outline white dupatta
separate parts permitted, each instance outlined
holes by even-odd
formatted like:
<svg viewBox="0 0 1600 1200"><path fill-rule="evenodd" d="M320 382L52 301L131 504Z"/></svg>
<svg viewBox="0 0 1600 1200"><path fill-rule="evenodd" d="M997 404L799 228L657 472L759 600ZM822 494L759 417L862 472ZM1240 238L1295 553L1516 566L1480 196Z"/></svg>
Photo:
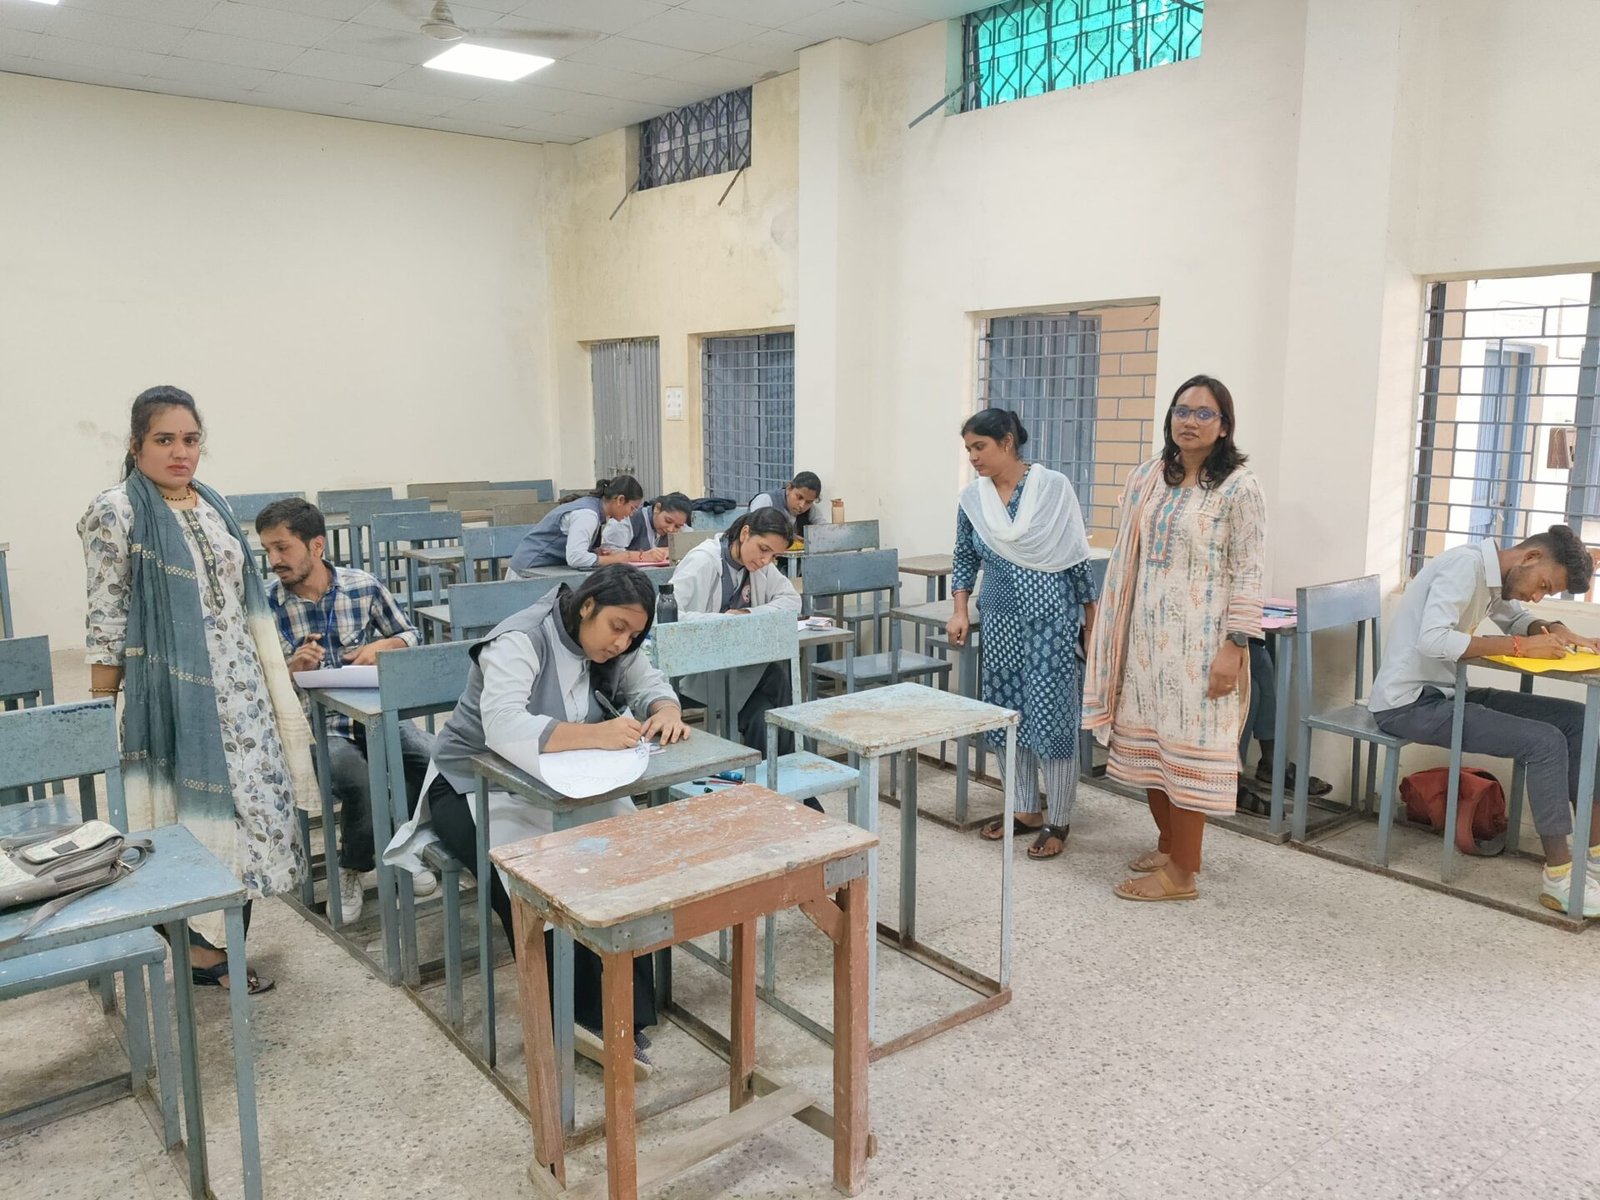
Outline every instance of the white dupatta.
<svg viewBox="0 0 1600 1200"><path fill-rule="evenodd" d="M1060 572L1089 557L1089 545L1078 499L1066 475L1032 463L1021 486L1023 493L1014 522L1009 516L991 479L980 477L961 491L960 505L980 538L999 556L1020 567L1041 572Z"/></svg>

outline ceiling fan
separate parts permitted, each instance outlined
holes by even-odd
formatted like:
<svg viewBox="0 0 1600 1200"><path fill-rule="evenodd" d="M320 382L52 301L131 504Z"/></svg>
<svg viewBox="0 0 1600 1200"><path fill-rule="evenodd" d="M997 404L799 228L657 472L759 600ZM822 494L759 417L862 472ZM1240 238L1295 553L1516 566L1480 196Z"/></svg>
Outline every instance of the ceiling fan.
<svg viewBox="0 0 1600 1200"><path fill-rule="evenodd" d="M599 36L598 32L561 28L502 28L478 30L465 27L457 22L447 0L435 0L417 25L416 34L440 43L451 44L470 38L477 43L525 48L530 44L553 48L554 44L567 44L593 41ZM391 35L369 39L375 44L399 45L412 43L415 35ZM418 4L404 0L389 0L389 6L410 16L417 12Z"/></svg>

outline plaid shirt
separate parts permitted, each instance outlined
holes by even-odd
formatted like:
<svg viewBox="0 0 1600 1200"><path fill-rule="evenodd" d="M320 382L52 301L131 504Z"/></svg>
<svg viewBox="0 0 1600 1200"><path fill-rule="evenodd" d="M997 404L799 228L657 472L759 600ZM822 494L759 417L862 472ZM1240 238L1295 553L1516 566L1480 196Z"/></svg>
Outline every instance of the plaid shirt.
<svg viewBox="0 0 1600 1200"><path fill-rule="evenodd" d="M275 616L283 652L287 660L309 635L321 635L322 668L344 666L344 654L378 640L397 636L413 647L419 643L417 631L411 626L398 603L376 578L367 572L326 563L334 581L318 601L309 601L289 591L280 579L272 579L267 588L268 598ZM354 741L352 719L329 711L327 715L328 734Z"/></svg>

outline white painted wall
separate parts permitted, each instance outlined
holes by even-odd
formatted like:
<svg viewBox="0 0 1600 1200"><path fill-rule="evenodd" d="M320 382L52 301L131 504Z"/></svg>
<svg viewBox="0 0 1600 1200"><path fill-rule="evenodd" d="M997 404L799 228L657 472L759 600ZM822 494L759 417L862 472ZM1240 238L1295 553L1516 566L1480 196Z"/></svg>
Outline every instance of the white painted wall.
<svg viewBox="0 0 1600 1200"><path fill-rule="evenodd" d="M119 475L131 398L148 385L172 382L194 393L208 424L209 448L199 477L223 493L392 484L428 479L537 477L557 473L557 417L549 400L547 265L543 231L544 148L516 143L0 74L0 418L0 542L8 541L17 633L48 633L56 647L81 643L84 582L75 524L94 494Z"/></svg>

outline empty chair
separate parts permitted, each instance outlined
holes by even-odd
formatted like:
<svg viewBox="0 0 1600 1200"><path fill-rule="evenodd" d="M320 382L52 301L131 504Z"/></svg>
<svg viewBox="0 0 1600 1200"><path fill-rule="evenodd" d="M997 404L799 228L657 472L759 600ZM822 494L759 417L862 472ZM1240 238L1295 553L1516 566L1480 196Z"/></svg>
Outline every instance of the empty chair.
<svg viewBox="0 0 1600 1200"><path fill-rule="evenodd" d="M451 482L438 482L416 483L407 486L407 498L424 498L436 503L445 503L451 491L461 491L477 489L486 489L492 486L488 481L455 481Z"/></svg>
<svg viewBox="0 0 1600 1200"><path fill-rule="evenodd" d="M144 928L60 948L26 953L0 962L0 1001L86 980L97 985L108 1013L114 1011L115 993L109 976L120 973L124 980L129 1075L39 1101L0 1116L0 1127L10 1134L97 1106L146 1087L153 1062L157 1071L164 1144L169 1150L178 1144L177 1069L166 990L166 945L153 929ZM116 711L112 702L96 702L37 707L0 714L0 791L56 786L70 778L78 779L79 801L76 811L65 797L0 808L0 838L99 817L94 778L105 777L108 822L127 832L127 815L122 791ZM152 1057L151 1014L153 1010L155 1038Z"/></svg>
<svg viewBox="0 0 1600 1200"><path fill-rule="evenodd" d="M0 640L0 707L7 711L43 705L54 705L53 678L48 639L44 636ZM0 790L0 804L22 803L27 799L27 791L14 789ZM34 786L34 798L43 800L45 796L44 784ZM62 795L62 785L58 782L52 787L55 794Z"/></svg>
<svg viewBox="0 0 1600 1200"><path fill-rule="evenodd" d="M1386 866L1401 755L1406 740L1383 733L1372 719L1362 694L1376 672L1381 655L1381 592L1379 576L1370 576L1298 589L1295 673L1299 712L1292 835L1296 841L1305 841L1308 816L1312 731L1330 732L1352 739L1351 806L1356 807L1361 777L1361 750L1363 742L1386 750L1375 858ZM1352 627L1357 634L1353 701L1315 708L1313 634ZM1368 759L1367 795L1373 790L1377 762L1375 750ZM1369 628L1372 647L1370 670L1365 656Z"/></svg>
<svg viewBox="0 0 1600 1200"><path fill-rule="evenodd" d="M519 525L529 527L541 521L558 505L554 502L536 501L505 504L496 503L489 507L490 525L495 527Z"/></svg>
<svg viewBox="0 0 1600 1200"><path fill-rule="evenodd" d="M424 513L432 511L428 499L389 499L351 500L348 511L351 565L359 569L368 569L382 580L381 568L374 555L371 560L372 566L368 566L367 541L372 519L375 515L401 512Z"/></svg>
<svg viewBox="0 0 1600 1200"><path fill-rule="evenodd" d="M452 641L469 641L482 637L507 617L531 605L550 591L565 583L574 583L583 577L575 571L569 576L555 575L530 579L518 579L454 585L448 589Z"/></svg>
<svg viewBox="0 0 1600 1200"><path fill-rule="evenodd" d="M555 486L552 479L537 479L491 482L481 485L484 490L517 491L532 491L537 495L540 502L553 502L556 497Z"/></svg>
<svg viewBox="0 0 1600 1200"><path fill-rule="evenodd" d="M503 524L496 522L489 527L468 527L463 530L461 538L464 560L461 579L466 582L480 582L498 579L503 574L504 560L509 560L523 536L533 528L533 523Z"/></svg>
<svg viewBox="0 0 1600 1200"><path fill-rule="evenodd" d="M317 507L325 514L348 514L351 510L351 505L355 503L394 499L393 487L350 489L325 489L317 492Z"/></svg>
<svg viewBox="0 0 1600 1200"><path fill-rule="evenodd" d="M805 530L804 538L807 554L876 549L880 546L879 522L875 520L843 522L837 525L820 524L812 525Z"/></svg>
<svg viewBox="0 0 1600 1200"><path fill-rule="evenodd" d="M819 600L832 600L840 604L850 597L868 597L869 605L861 616L877 625L886 620L888 611L899 604L898 551L890 549L825 554L807 557L804 598L808 606ZM816 663L812 668L813 679L830 681L850 692L863 685L869 686L917 679L946 681L951 668L949 661L901 649L900 622L890 621L890 650L866 655L849 655L841 662Z"/></svg>
<svg viewBox="0 0 1600 1200"><path fill-rule="evenodd" d="M391 512L374 514L370 526L374 557L375 574L387 586L391 586L393 565L404 549L412 547L459 545L462 537L461 514L451 511L435 512ZM404 569L407 608L414 624L418 604L442 601L442 577L447 565L435 563L429 566L430 587L425 590L419 588L419 562L406 556ZM459 563L447 567L454 574L459 571Z"/></svg>

